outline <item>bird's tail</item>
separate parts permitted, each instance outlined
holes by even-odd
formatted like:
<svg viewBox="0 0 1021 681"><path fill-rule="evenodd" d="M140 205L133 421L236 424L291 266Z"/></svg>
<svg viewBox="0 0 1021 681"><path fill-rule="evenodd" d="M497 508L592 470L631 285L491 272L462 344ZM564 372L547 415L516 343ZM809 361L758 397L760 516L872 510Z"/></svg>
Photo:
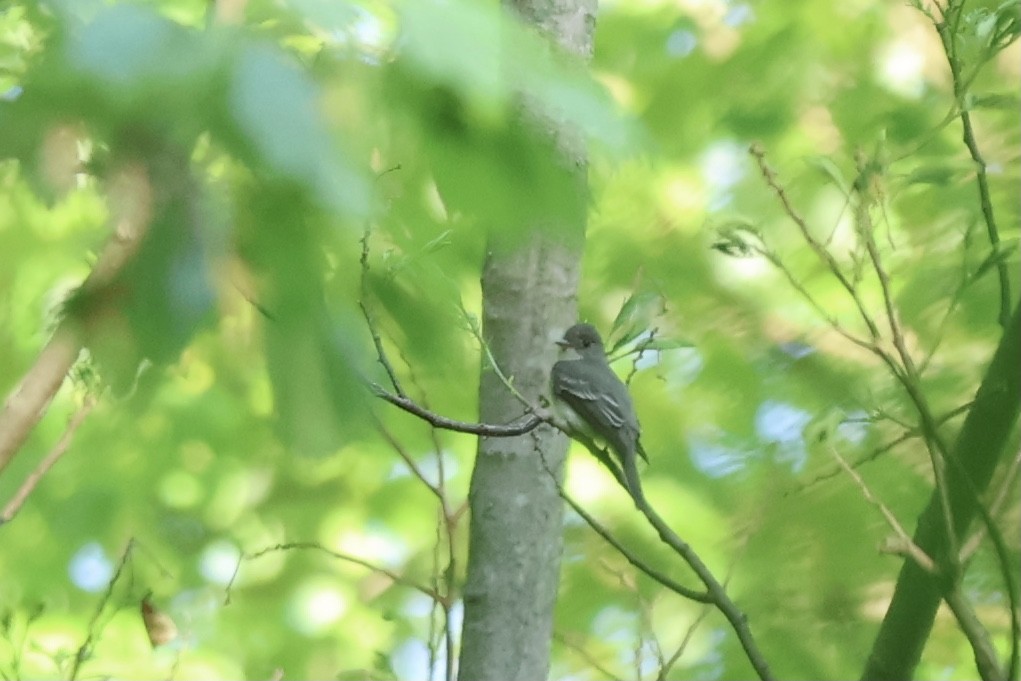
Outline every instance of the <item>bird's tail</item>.
<svg viewBox="0 0 1021 681"><path fill-rule="evenodd" d="M623 475L629 491L636 504L644 500L644 493L642 489L636 462L636 458L634 455L623 457ZM638 452L645 458L643 454L639 448Z"/></svg>
<svg viewBox="0 0 1021 681"><path fill-rule="evenodd" d="M640 441L636 441L636 451L639 456L647 463L649 462L647 455Z"/></svg>

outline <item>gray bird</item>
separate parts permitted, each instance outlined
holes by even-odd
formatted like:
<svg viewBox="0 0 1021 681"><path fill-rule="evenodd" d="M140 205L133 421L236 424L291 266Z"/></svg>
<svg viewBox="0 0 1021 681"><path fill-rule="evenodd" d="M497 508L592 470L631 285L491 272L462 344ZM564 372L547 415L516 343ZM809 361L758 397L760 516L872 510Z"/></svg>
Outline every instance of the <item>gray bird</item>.
<svg viewBox="0 0 1021 681"><path fill-rule="evenodd" d="M642 494L637 474L636 455L648 460L639 440L640 426L627 387L610 368L599 333L590 324L580 323L571 327L557 343L565 351L564 358L554 364L551 374L551 390L555 408L573 432L591 440L601 440L611 448L622 464L625 480L631 493L636 499Z"/></svg>

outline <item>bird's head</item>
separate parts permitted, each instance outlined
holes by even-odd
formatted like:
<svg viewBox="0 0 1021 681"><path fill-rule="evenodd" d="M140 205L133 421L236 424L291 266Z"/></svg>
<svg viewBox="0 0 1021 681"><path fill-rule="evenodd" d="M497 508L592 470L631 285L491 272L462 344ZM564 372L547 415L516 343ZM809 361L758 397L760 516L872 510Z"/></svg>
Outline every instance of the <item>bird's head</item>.
<svg viewBox="0 0 1021 681"><path fill-rule="evenodd" d="M603 344L600 336L596 329L591 325L586 323L579 323L571 327L565 332L564 337L556 342L562 349L571 349L583 354L587 351L598 351L601 355L603 352Z"/></svg>

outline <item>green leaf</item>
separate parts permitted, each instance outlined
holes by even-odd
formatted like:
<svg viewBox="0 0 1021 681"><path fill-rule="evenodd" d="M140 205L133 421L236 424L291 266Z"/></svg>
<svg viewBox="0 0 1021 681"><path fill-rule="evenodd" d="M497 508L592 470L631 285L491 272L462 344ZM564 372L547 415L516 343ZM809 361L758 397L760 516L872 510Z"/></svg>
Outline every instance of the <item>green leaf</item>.
<svg viewBox="0 0 1021 681"><path fill-rule="evenodd" d="M903 179L904 185L923 185L948 186L955 183L964 177L974 165L969 163L965 164L954 162L943 164L927 164L908 173Z"/></svg>
<svg viewBox="0 0 1021 681"><path fill-rule="evenodd" d="M527 93L531 105L550 114L564 125L581 129L587 137L618 153L632 153L641 133L636 124L623 116L600 83L572 57L557 54L544 39L521 25L520 21L502 6L459 0L419 0L402 5L401 44L404 61L434 84L448 88L467 101L470 109L490 119L515 101L522 91Z"/></svg>
<svg viewBox="0 0 1021 681"><path fill-rule="evenodd" d="M60 62L50 64L52 80L46 85L56 97L68 97L62 104L65 109L82 111L108 125L144 118L150 127L154 122L189 130L190 135L200 133L215 89L214 80L221 61L224 44L173 22L147 8L132 4L118 4L104 9L82 27L73 19L66 18L64 51L56 55Z"/></svg>
<svg viewBox="0 0 1021 681"><path fill-rule="evenodd" d="M824 156L814 156L807 159L807 163L830 179L833 184L838 188L845 197L851 195L851 184L847 181L839 167L835 164L831 158Z"/></svg>
<svg viewBox="0 0 1021 681"><path fill-rule="evenodd" d="M668 338L657 335L654 339L647 343L642 343L641 346L646 349L663 351L670 350L696 347L694 342L686 339L678 338Z"/></svg>
<svg viewBox="0 0 1021 681"><path fill-rule="evenodd" d="M266 46L256 45L242 50L232 74L229 93L230 109L250 157L270 178L295 183L320 203L350 217L364 216L368 211L371 186L361 168L345 158L327 130L317 110L318 89L313 81L277 51Z"/></svg>
<svg viewBox="0 0 1021 681"><path fill-rule="evenodd" d="M998 92L1000 93L977 94L973 95L970 102L972 108L1011 111L1016 111L1021 103L1021 99L1016 92Z"/></svg>
<svg viewBox="0 0 1021 681"><path fill-rule="evenodd" d="M654 319L663 312L665 305L662 295L649 291L640 291L629 296L622 305L611 326L610 336L617 338L610 350L611 353L649 330Z"/></svg>
<svg viewBox="0 0 1021 681"><path fill-rule="evenodd" d="M973 283L981 278L998 266L1002 264L1016 260L1021 256L1018 246L1021 241L1021 237L1013 235L1002 239L996 246L986 257L971 276L969 280L969 284Z"/></svg>

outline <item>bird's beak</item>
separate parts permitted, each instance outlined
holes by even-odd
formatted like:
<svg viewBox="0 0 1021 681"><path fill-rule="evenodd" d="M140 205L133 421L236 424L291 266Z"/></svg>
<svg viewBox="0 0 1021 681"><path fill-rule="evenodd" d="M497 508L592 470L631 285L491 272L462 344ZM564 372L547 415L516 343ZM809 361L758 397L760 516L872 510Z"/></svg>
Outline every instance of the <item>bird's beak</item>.
<svg viewBox="0 0 1021 681"><path fill-rule="evenodd" d="M561 348L566 348L570 346L570 344L566 339L562 338L560 339L555 341L555 344L559 346Z"/></svg>

